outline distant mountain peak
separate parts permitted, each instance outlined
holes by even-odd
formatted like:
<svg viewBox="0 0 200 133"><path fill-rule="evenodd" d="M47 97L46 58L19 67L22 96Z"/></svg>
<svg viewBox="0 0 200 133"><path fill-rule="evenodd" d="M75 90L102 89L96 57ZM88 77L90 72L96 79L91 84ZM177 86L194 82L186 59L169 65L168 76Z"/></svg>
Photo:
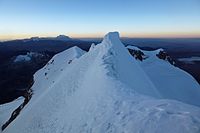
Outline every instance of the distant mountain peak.
<svg viewBox="0 0 200 133"><path fill-rule="evenodd" d="M64 35L59 35L55 37L39 37L35 36L37 37L32 37L28 39L24 39L25 43L27 41L36 41L47 40L51 40L64 41L68 41L73 39L68 36Z"/></svg>
<svg viewBox="0 0 200 133"><path fill-rule="evenodd" d="M60 40L64 41L72 39L68 36L64 35L60 35L56 37L56 40Z"/></svg>

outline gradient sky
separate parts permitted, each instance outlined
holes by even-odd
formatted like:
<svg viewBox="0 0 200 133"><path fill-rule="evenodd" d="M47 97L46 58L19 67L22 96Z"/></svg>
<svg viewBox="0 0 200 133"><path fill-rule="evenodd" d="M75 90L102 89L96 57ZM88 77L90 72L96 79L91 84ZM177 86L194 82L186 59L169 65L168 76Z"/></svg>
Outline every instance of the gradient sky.
<svg viewBox="0 0 200 133"><path fill-rule="evenodd" d="M8 39L23 38L33 36L55 36L60 34L64 34L73 37L100 37L108 31L120 31L121 36L132 37L200 37L200 0L0 0L0 39Z"/></svg>

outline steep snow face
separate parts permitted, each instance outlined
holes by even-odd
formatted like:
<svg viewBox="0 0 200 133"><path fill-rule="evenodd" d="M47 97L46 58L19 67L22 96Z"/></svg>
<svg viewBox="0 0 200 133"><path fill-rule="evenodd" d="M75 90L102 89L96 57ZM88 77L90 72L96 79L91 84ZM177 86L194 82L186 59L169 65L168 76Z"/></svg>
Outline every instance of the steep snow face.
<svg viewBox="0 0 200 133"><path fill-rule="evenodd" d="M132 57L131 56L128 51L121 42L119 38L119 34L116 32L112 33L110 33L105 36L104 39L100 45L103 45L100 47L102 47L100 51L105 53L102 54L104 61L105 62L108 60L109 60L109 70L108 68L109 73L113 73L115 78L116 78L125 84L132 88L139 93L155 97L160 97L160 96L155 87L152 83L151 81L146 75L137 62L138 61L133 61ZM107 58L105 58L107 55L108 59Z"/></svg>
<svg viewBox="0 0 200 133"><path fill-rule="evenodd" d="M159 50L151 51L147 51L141 50L148 58L143 61L138 61L138 63L145 72L156 88L159 93L162 97L162 98L173 99L181 101L187 103L195 105L200 106L200 87L196 80L189 74L186 72L172 65L168 62L164 60L160 59L155 55L164 50L162 49L157 49ZM138 48L133 46L128 46L129 49L134 49L138 50Z"/></svg>
<svg viewBox="0 0 200 133"><path fill-rule="evenodd" d="M73 47L68 49L60 53L55 55L44 67L34 74L34 79L35 83L32 88L33 88L34 92L34 93L38 94L37 91L43 91L48 88L51 84L54 84L59 77L62 72L66 69L67 69L68 65L70 64L80 57L86 52L76 46Z"/></svg>
<svg viewBox="0 0 200 133"><path fill-rule="evenodd" d="M15 109L23 103L24 99L23 97L19 97L19 98L10 103L0 105L0 127L2 127L5 123L10 117L10 116ZM1 129L0 132L1 133Z"/></svg>
<svg viewBox="0 0 200 133"><path fill-rule="evenodd" d="M36 99L46 91L49 86L49 85L53 84L62 72L63 70L67 68L67 66L85 53L86 52L76 46L73 47L68 49L56 55L41 69L37 72L35 73L34 78L35 83L34 84L32 87L34 95L33 95L32 99L34 99L30 102L36 101ZM9 119L13 111L22 103L23 103L23 98L19 98L19 99L7 104L0 105L0 127ZM24 56L32 58L31 57L43 56L40 54L31 52Z"/></svg>
<svg viewBox="0 0 200 133"><path fill-rule="evenodd" d="M90 47L89 51L93 50L95 48L95 44L93 42Z"/></svg>
<svg viewBox="0 0 200 133"><path fill-rule="evenodd" d="M49 82L44 90L40 85L34 85L40 83L45 80L40 75L42 70L36 73L35 78L35 83L32 88L35 90L42 90L34 92L33 97L29 103L17 118L4 132L5 133L17 132L24 133L46 133L55 132L59 133L64 132L70 133L95 132L99 133L116 132L126 132L161 133L169 133L167 132L176 133L178 132L183 133L191 132L196 133L200 132L200 109L197 107L184 104L176 101L168 100L159 100L155 87L136 60L134 60L120 41L118 33L114 32L106 35L102 43L97 45L94 49L83 55L78 59L74 60L64 68L61 73L55 73L47 78L50 80L54 79L56 82ZM53 60L63 60L60 62L65 62L65 58L60 57ZM51 71L53 71L55 66L52 65Z"/></svg>

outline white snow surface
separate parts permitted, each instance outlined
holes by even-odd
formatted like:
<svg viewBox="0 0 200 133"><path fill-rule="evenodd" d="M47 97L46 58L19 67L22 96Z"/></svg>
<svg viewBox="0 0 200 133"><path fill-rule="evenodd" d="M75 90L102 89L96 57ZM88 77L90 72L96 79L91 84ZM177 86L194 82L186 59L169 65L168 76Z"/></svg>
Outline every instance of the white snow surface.
<svg viewBox="0 0 200 133"><path fill-rule="evenodd" d="M59 76L63 73L64 73L65 69L67 69L69 64L70 64L80 57L86 52L76 46L73 47L68 49L56 55L41 69L34 74L34 81L35 83L32 88L34 92L33 92L35 95L40 94L41 94L58 80ZM34 98L34 94L33 97ZM39 92L40 91L42 92Z"/></svg>
<svg viewBox="0 0 200 133"><path fill-rule="evenodd" d="M145 72L152 82L156 88L159 94L162 98L173 99L181 101L186 103L191 104L198 106L200 106L200 86L196 80L189 74L186 72L172 65L167 61L160 59L155 55L164 50L162 49L157 49L159 50L151 51L147 51L141 50L148 58L143 61L138 61L138 63ZM132 46L128 46L129 49L133 49L138 50L139 48Z"/></svg>
<svg viewBox="0 0 200 133"><path fill-rule="evenodd" d="M90 51L94 49L96 45L94 44L96 43L92 43L89 50Z"/></svg>
<svg viewBox="0 0 200 133"><path fill-rule="evenodd" d="M23 133L65 133L112 133L162 133L200 133L200 108L196 106L186 104L175 100L163 99L163 96L155 81L151 79L151 74L147 73L143 66L130 55L119 39L119 34L116 32L112 32L107 34L101 44L96 45L94 48L87 53L85 53L76 47L65 51L57 55L43 68L34 75L35 82L32 88L34 91L33 97L28 104L16 119L5 129L4 133L12 133L16 132ZM189 78L189 82L194 83L190 76L186 74ZM73 59L66 56L69 52L74 54L68 54L74 58ZM71 55L81 52L78 57ZM72 63L66 63L66 62L72 59ZM176 90L176 84L172 87ZM45 77L45 72L47 72L47 77ZM50 62L54 59L53 63Z"/></svg>
<svg viewBox="0 0 200 133"><path fill-rule="evenodd" d="M15 100L12 102L0 105L0 127L4 124L5 124L6 121L8 121L13 111L23 103L24 99L23 97L19 97L19 98ZM0 133L2 132L0 129Z"/></svg>

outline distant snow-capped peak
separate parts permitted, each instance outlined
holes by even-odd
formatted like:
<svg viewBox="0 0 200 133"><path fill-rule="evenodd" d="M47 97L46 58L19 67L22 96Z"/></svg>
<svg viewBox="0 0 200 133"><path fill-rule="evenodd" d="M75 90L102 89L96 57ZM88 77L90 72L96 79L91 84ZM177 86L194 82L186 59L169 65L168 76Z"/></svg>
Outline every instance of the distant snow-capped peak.
<svg viewBox="0 0 200 133"><path fill-rule="evenodd" d="M56 37L32 37L28 39L23 39L24 42L31 41L37 41L46 40L50 40L63 41L69 41L73 39L68 36L64 35L59 35Z"/></svg>

